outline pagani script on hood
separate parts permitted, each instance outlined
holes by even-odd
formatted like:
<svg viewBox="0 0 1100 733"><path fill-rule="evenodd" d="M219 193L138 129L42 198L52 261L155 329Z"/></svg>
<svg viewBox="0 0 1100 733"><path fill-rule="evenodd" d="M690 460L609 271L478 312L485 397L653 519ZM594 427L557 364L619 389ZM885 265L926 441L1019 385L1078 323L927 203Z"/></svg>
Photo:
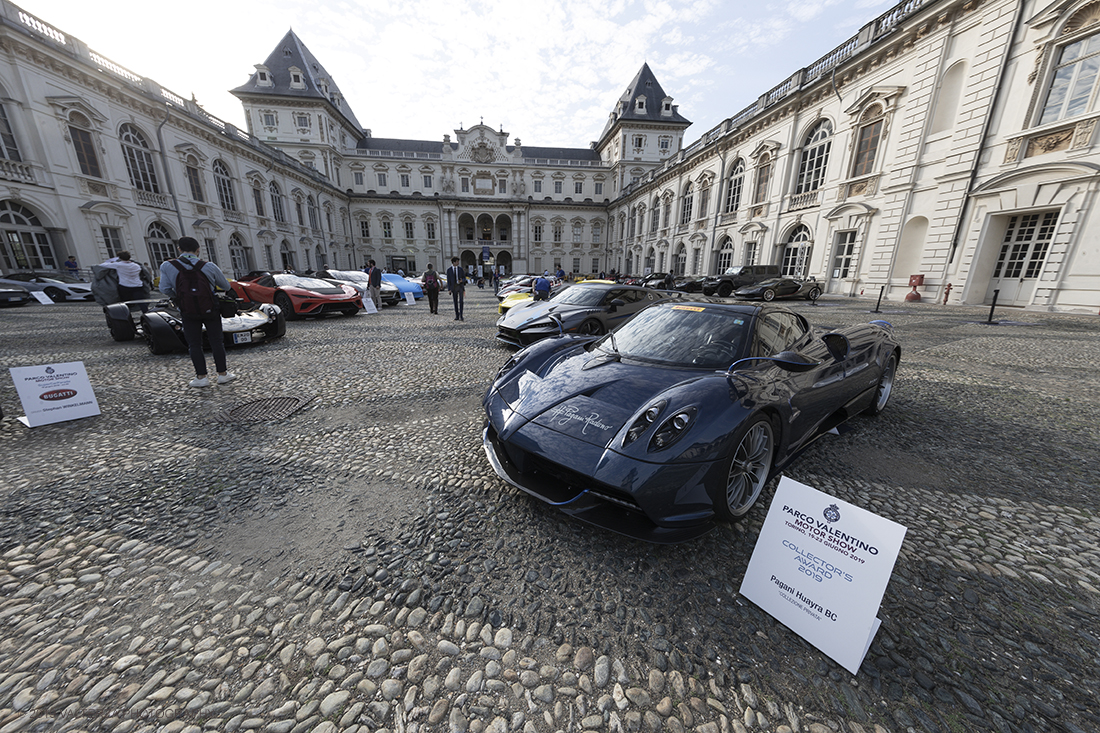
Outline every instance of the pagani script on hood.
<svg viewBox="0 0 1100 733"><path fill-rule="evenodd" d="M565 426L575 422L580 422L585 424L580 433L587 434L588 427L593 427L605 431L613 429L613 426L604 423L600 421L600 415L594 411L587 415L582 415L576 406L568 406L560 405L548 411L548 414L561 426Z"/></svg>

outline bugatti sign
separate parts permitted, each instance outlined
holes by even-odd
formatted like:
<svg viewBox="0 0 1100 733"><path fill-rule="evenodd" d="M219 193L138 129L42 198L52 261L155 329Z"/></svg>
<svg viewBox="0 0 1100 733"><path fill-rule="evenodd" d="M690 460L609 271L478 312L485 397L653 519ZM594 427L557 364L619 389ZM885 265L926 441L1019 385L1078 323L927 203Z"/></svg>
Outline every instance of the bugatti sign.
<svg viewBox="0 0 1100 733"><path fill-rule="evenodd" d="M18 418L29 427L34 427L101 414L83 362L66 363L29 367L11 367L10 372L26 416Z"/></svg>
<svg viewBox="0 0 1100 733"><path fill-rule="evenodd" d="M756 544L739 592L854 674L856 674L880 624L877 613L907 528L785 477L780 482Z"/></svg>

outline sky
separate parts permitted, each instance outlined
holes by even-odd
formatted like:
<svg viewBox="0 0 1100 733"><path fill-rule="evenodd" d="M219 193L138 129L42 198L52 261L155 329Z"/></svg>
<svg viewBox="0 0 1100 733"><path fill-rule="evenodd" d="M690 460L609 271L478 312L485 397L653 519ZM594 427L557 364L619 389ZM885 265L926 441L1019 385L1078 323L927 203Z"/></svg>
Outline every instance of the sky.
<svg viewBox="0 0 1100 733"><path fill-rule="evenodd" d="M242 106L227 90L242 85L291 28L325 67L360 121L376 137L442 141L444 134L482 122L536 147L586 147L600 135L615 104L644 62L648 64L682 115L693 122L684 139L687 145L788 77L830 52L895 3L872 0L791 0L786 2L697 0L337 0L243 2L224 0L155 3L148 0L16 0L16 5L68 35L76 37L100 55L188 99L193 95L208 113L244 129Z"/></svg>

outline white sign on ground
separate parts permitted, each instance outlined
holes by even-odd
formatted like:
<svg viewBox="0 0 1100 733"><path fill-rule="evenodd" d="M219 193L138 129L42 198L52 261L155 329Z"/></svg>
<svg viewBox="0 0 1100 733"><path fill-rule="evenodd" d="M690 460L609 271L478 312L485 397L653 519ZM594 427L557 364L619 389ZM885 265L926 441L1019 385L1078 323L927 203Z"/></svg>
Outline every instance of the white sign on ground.
<svg viewBox="0 0 1100 733"><path fill-rule="evenodd" d="M43 291L31 291L31 295L42 304L50 305L54 305L56 303Z"/></svg>
<svg viewBox="0 0 1100 733"><path fill-rule="evenodd" d="M366 314L375 314L379 312L372 298L368 295L362 299L363 306Z"/></svg>
<svg viewBox="0 0 1100 733"><path fill-rule="evenodd" d="M415 295L411 292L405 292L405 300L408 305L415 305Z"/></svg>
<svg viewBox="0 0 1100 733"><path fill-rule="evenodd" d="M48 365L10 368L10 372L26 416L17 418L29 428L101 414L85 368L82 361Z"/></svg>
<svg viewBox="0 0 1100 733"><path fill-rule="evenodd" d="M785 477L778 485L739 592L855 675L879 627L878 610L907 529L901 525Z"/></svg>

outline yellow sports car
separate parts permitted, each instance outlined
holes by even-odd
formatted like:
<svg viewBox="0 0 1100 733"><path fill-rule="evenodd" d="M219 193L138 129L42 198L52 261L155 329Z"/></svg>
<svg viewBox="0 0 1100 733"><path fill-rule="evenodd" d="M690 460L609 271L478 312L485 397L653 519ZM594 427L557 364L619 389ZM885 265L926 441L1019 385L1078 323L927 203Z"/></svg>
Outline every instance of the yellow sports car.
<svg viewBox="0 0 1100 733"><path fill-rule="evenodd" d="M506 314L510 308L519 303L532 300L534 296L529 292L516 292L507 296L501 300L498 306L498 314Z"/></svg>

